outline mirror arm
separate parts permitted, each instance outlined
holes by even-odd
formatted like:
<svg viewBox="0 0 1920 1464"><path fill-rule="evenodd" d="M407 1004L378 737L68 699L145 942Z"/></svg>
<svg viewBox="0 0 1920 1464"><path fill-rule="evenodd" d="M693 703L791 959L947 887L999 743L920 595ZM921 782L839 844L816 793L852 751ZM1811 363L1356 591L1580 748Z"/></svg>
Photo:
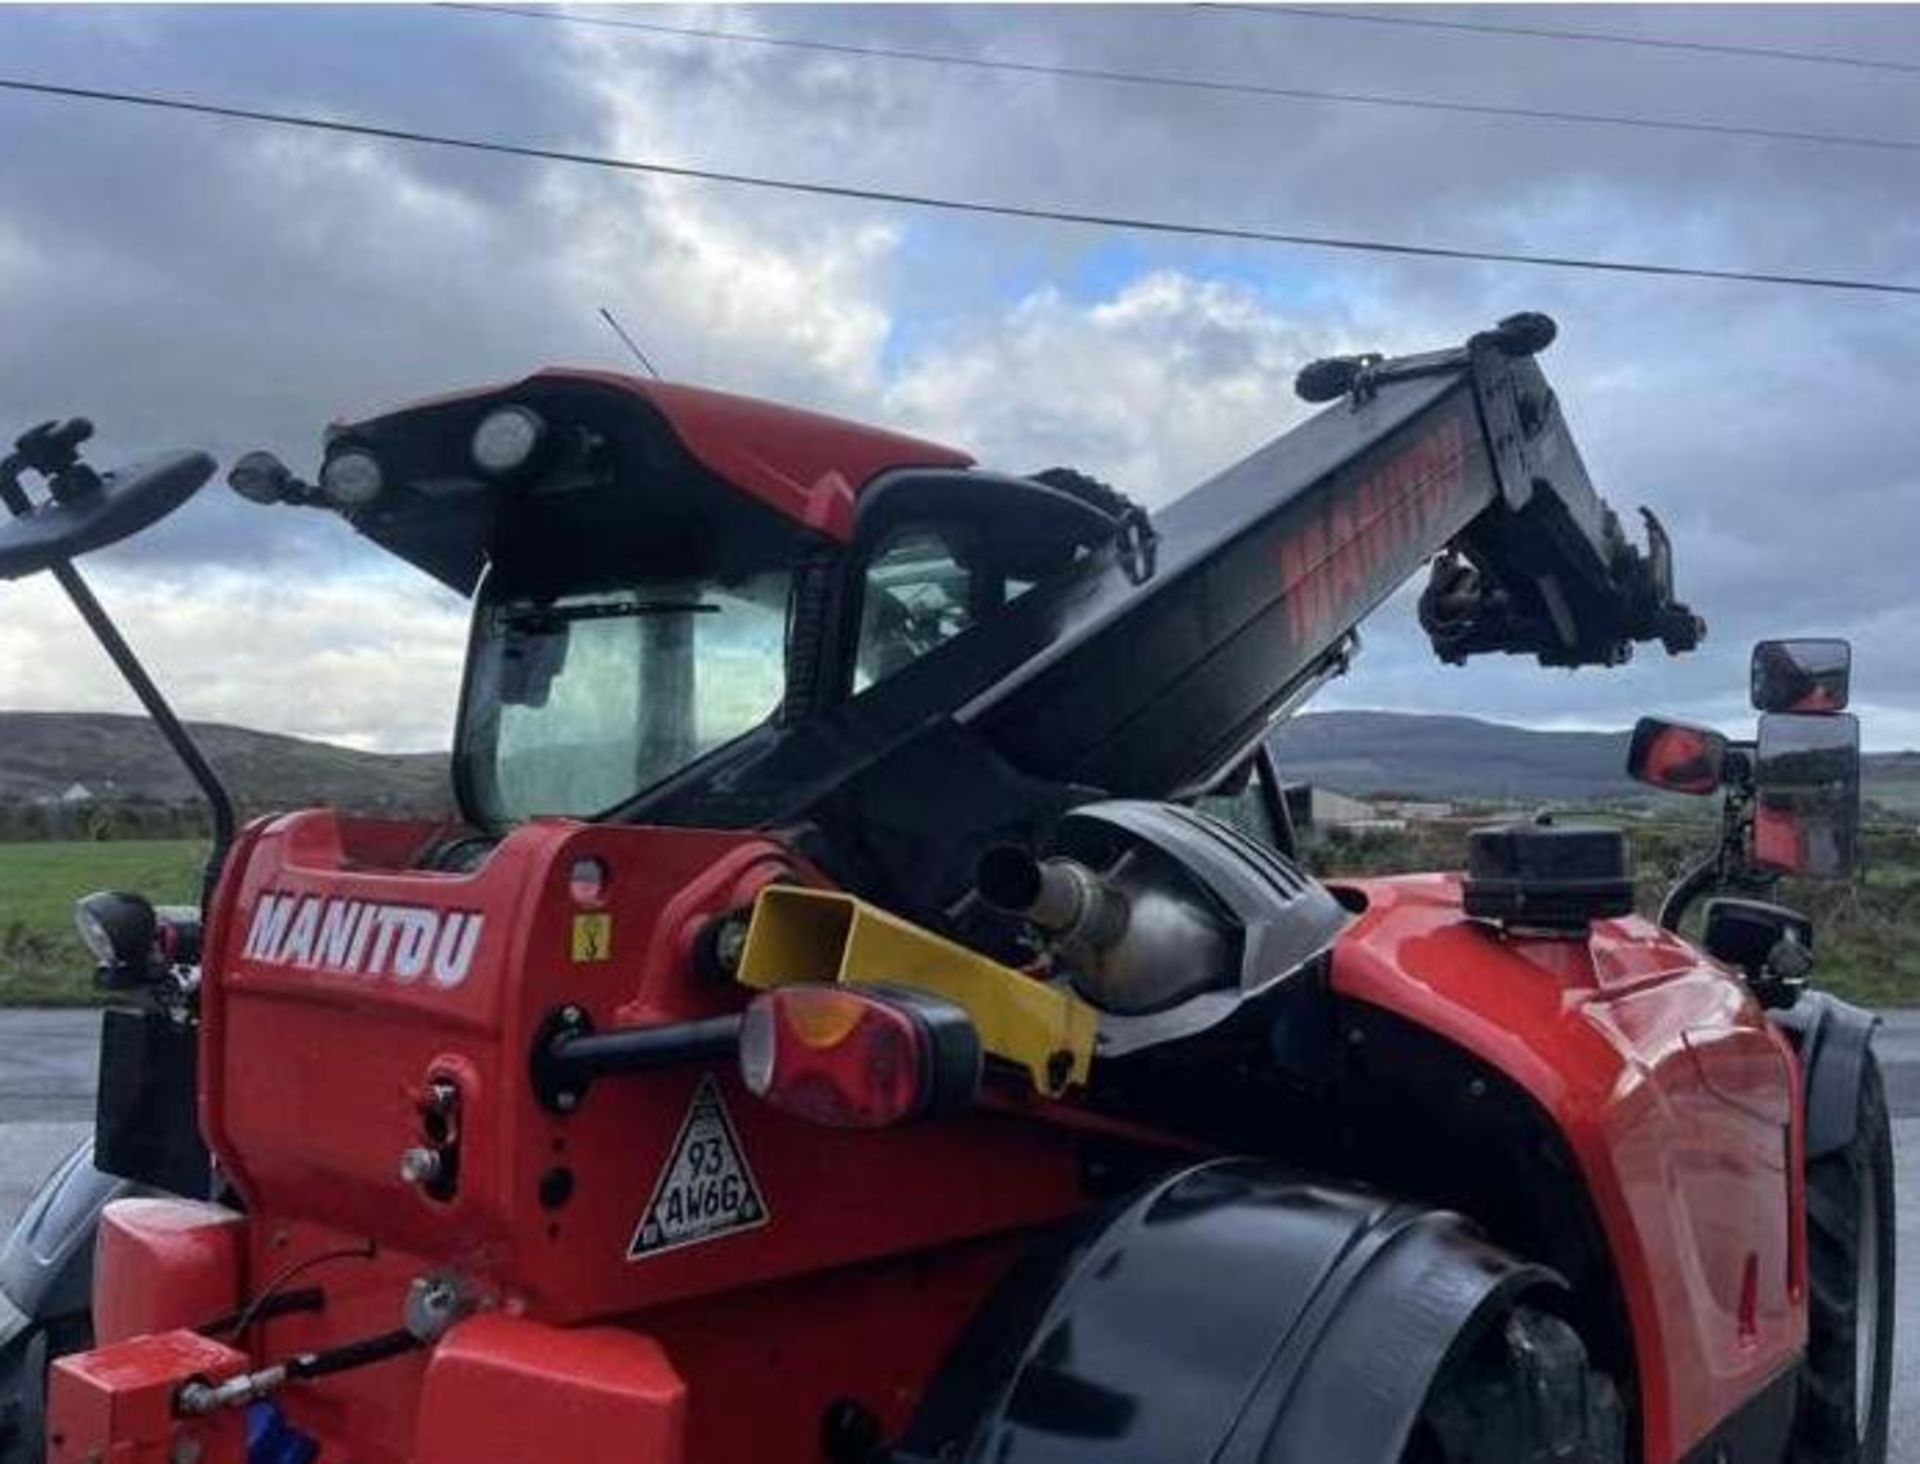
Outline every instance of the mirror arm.
<svg viewBox="0 0 1920 1464"><path fill-rule="evenodd" d="M1678 935L1682 922L1696 901L1704 894L1723 883L1723 850L1718 849L1693 864L1671 888L1663 900L1657 915L1658 926Z"/></svg>
<svg viewBox="0 0 1920 1464"><path fill-rule="evenodd" d="M1659 907L1655 922L1662 928L1676 934L1694 904L1706 893L1727 888L1766 892L1779 882L1777 876L1754 871L1747 862L1747 831L1752 801L1751 776L1729 783L1724 796L1721 832L1715 849L1688 868L1672 886ZM1731 744L1738 749L1751 744Z"/></svg>
<svg viewBox="0 0 1920 1464"><path fill-rule="evenodd" d="M49 569L205 798L211 813L212 844L202 878L201 907L207 910L236 831L236 815L230 793L70 560L60 560ZM15 517L26 517L35 510L18 478L27 464L17 453L0 461L0 500Z"/></svg>

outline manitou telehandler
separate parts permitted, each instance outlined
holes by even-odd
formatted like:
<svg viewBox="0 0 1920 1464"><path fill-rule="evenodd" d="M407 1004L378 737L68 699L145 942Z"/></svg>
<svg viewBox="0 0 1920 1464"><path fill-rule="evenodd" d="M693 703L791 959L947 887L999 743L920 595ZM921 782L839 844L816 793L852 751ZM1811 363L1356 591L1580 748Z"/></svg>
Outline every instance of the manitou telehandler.
<svg viewBox="0 0 1920 1464"><path fill-rule="evenodd" d="M1618 665L1640 640L1688 651L1704 627L1673 595L1669 543L1651 514L1643 554L1594 492L1536 356L1554 329L1536 314L1426 356L1321 361L1297 383L1319 414L1153 515L1077 472L1006 476L928 442L704 390L565 369L331 428L314 480L250 453L228 480L246 498L327 512L474 602L453 757L457 827L291 812L232 831L218 784L69 563L178 507L214 470L190 453L99 476L80 457L84 423L36 428L4 463L0 575L58 575L216 801L204 912L160 912L127 892L83 900L80 922L121 1005L106 1016L97 1137L29 1211L4 1262L14 1455L64 1464L962 1464L1753 1464L1881 1464L1886 1454L1893 1239L1887 1118L1865 1015L1806 989L1811 929L1765 897L1780 873L1844 875L1854 862L1859 756L1843 646L1774 641L1755 657L1756 743L1651 720L1635 735L1634 770L1659 786L1726 797L1722 841L1652 923L1636 917L1623 835L1546 816L1477 832L1465 873L1323 883L1298 866L1267 733L1351 658L1357 622L1426 563L1422 620L1443 659L1516 651L1553 666ZM1707 894L1699 945L1678 931Z"/></svg>

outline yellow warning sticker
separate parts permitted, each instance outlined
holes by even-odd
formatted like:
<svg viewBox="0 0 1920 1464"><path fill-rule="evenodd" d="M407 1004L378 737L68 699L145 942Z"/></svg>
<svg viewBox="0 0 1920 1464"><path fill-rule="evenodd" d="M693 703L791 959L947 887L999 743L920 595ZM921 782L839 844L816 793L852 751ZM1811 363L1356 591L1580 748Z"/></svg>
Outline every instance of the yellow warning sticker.
<svg viewBox="0 0 1920 1464"><path fill-rule="evenodd" d="M571 960L576 963L597 962L609 959L611 955L612 918L609 913L579 913L574 916L571 931Z"/></svg>

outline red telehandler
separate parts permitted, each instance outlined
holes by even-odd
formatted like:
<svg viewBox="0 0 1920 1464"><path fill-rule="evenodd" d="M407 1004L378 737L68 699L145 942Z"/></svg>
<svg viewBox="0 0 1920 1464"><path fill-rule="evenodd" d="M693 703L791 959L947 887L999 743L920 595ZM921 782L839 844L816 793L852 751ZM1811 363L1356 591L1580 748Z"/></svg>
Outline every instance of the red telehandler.
<svg viewBox="0 0 1920 1464"><path fill-rule="evenodd" d="M998 474L929 442L703 390L565 369L331 428L313 482L256 452L228 477L247 499L328 512L474 602L454 751L457 827L291 812L234 831L217 781L69 562L177 508L214 470L190 453L99 476L81 458L84 422L36 428L1 467L0 576L54 572L216 801L204 912L106 892L80 906L109 987L94 1164L76 1158L1 1256L14 1448L58 1464L800 1464L1757 1464L1884 1464L1891 1351L1892 1197L1887 1117L1866 1015L1807 988L1812 929L1766 897L1781 874L1845 876L1857 837L1858 747L1844 645L1770 641L1755 654L1756 742L1649 719L1635 733L1632 770L1656 786L1725 798L1721 840L1651 922L1635 916L1624 835L1546 816L1476 831L1465 873L1322 882L1302 870L1267 732L1351 660L1358 621L1425 565L1421 620L1445 660L1506 651L1562 667L1620 664L1642 640L1688 651L1704 626L1673 594L1669 542L1651 514L1643 553L1594 491L1536 360L1554 325L1530 314L1431 355L1319 361L1297 383L1319 414L1153 515L1081 473ZM91 1310L57 1315L45 1297L91 1273Z"/></svg>

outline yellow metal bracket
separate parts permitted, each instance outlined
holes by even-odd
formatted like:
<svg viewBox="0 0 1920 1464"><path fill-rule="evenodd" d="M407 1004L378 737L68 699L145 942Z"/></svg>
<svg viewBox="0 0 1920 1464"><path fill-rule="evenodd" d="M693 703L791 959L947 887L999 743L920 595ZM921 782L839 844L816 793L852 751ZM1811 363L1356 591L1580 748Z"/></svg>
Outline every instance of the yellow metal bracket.
<svg viewBox="0 0 1920 1464"><path fill-rule="evenodd" d="M1025 1069L1037 1090L1049 1096L1086 1081L1095 1042L1097 1012L1079 999L849 895L835 891L775 885L758 894L736 976L741 983L759 990L800 982L897 985L938 995L969 1012L986 1050Z"/></svg>

